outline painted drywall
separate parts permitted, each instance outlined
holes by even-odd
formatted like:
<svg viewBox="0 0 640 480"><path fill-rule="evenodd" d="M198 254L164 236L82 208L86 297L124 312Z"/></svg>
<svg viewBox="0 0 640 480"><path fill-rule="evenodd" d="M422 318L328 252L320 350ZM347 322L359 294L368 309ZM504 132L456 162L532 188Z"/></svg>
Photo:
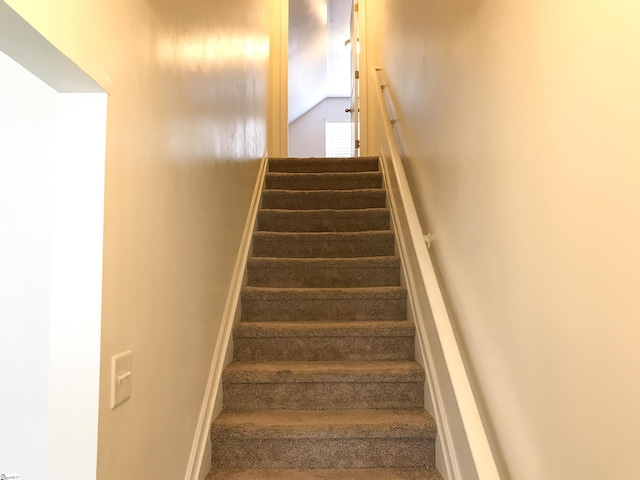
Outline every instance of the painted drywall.
<svg viewBox="0 0 640 480"><path fill-rule="evenodd" d="M640 461L634 450L640 442L640 384L637 373L640 368L640 323L640 254L636 244L640 233L640 64L640 3L632 1L499 1L371 0L367 4L379 14L379 63L385 68L399 115L398 131L408 174L424 228L435 234L435 248L462 345L467 355L487 423L502 464L503 477L520 480L613 478L627 480L640 477Z"/></svg>
<svg viewBox="0 0 640 480"><path fill-rule="evenodd" d="M288 46L289 0L271 0L271 10L269 54L269 79L268 86L269 90L268 99L268 112L267 147L269 156L288 157Z"/></svg>
<svg viewBox="0 0 640 480"><path fill-rule="evenodd" d="M106 153L104 260L98 456L97 479L134 478L181 479L191 447L225 299L258 166L266 144L266 107L269 43L269 3L255 0L173 3L155 0L120 2L101 0L86 3L69 0L7 1L43 35L109 92ZM109 407L109 366L112 355L131 349L133 353L132 398L112 411Z"/></svg>
<svg viewBox="0 0 640 480"><path fill-rule="evenodd" d="M332 122L350 122L350 114L345 112L345 109L350 107L350 98L326 98L308 112L289 125L289 155L293 157L324 157L326 154L326 132L325 125L327 121Z"/></svg>
<svg viewBox="0 0 640 480"><path fill-rule="evenodd" d="M52 265L52 218L50 171L55 141L57 106L57 93L0 51L0 370L0 473L21 475L25 478L46 478L48 379Z"/></svg>

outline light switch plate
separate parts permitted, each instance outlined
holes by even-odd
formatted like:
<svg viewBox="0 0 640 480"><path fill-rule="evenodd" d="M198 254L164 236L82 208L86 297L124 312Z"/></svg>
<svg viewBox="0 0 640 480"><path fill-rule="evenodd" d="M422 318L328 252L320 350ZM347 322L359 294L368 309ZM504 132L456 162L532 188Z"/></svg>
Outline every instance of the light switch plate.
<svg viewBox="0 0 640 480"><path fill-rule="evenodd" d="M110 408L113 409L126 400L131 397L132 381L132 353L130 350L116 355L112 357L111 366L111 397Z"/></svg>

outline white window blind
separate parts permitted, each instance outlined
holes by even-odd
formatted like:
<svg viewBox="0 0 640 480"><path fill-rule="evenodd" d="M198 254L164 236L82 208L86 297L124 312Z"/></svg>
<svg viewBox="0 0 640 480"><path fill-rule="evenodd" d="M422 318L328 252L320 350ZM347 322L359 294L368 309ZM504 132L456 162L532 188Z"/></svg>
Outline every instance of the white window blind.
<svg viewBox="0 0 640 480"><path fill-rule="evenodd" d="M326 122L326 157L350 157L354 155L354 142L355 144L353 123L349 122Z"/></svg>

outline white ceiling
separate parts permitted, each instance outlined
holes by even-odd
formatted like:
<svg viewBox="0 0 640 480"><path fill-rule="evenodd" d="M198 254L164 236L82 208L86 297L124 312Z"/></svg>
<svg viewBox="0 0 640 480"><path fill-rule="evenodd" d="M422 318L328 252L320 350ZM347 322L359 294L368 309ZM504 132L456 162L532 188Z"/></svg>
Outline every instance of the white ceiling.
<svg viewBox="0 0 640 480"><path fill-rule="evenodd" d="M294 121L327 97L349 97L351 90L350 70L351 60L351 51L344 43L350 36L350 20L352 0L289 0L289 95L289 123Z"/></svg>

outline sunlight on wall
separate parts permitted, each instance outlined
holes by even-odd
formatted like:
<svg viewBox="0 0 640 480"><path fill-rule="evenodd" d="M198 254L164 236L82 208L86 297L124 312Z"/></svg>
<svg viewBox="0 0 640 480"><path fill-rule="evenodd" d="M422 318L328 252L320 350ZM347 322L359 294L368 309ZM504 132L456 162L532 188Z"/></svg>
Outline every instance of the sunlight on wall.
<svg viewBox="0 0 640 480"><path fill-rule="evenodd" d="M322 24L327 26L328 18L327 0L312 0L311 4L311 8L316 17L320 22Z"/></svg>
<svg viewBox="0 0 640 480"><path fill-rule="evenodd" d="M182 63L193 71L204 67L231 66L247 62L266 61L269 56L269 37L236 37L221 32L215 36L202 38L199 34L191 38L171 39L159 39L157 47L157 55L160 64L174 66L178 63Z"/></svg>

